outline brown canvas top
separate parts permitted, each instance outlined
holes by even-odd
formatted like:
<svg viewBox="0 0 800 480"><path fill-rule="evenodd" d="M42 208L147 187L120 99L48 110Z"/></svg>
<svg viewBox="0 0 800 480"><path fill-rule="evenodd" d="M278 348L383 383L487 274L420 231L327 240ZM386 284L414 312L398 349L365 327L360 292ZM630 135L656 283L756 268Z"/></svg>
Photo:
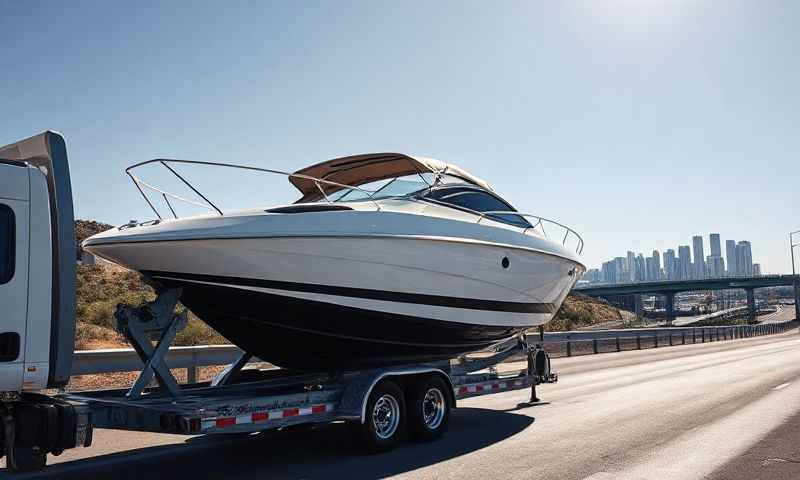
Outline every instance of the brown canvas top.
<svg viewBox="0 0 800 480"><path fill-rule="evenodd" d="M371 153L338 158L313 165L297 171L295 173L330 181L349 186L358 186L375 181L419 173L447 173L460 177L485 189L492 190L490 186L483 181L458 167L438 160L422 157L415 157L398 153ZM299 202L307 202L320 200L322 195L316 186L314 181L297 177L290 177L291 183L302 192L303 197ZM328 195L343 188L328 184L320 184Z"/></svg>

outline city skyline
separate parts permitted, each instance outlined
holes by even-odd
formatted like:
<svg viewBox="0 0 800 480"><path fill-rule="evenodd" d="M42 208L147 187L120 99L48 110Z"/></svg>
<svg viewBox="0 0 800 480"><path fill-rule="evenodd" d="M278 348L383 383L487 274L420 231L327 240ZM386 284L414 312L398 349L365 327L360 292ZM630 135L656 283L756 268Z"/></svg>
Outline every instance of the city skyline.
<svg viewBox="0 0 800 480"><path fill-rule="evenodd" d="M587 283L631 283L667 280L699 280L703 279L742 276L755 276L763 274L760 263L753 263L752 243L748 240L725 239L726 248L723 256L721 237L720 233L709 233L708 238L710 255L706 255L705 238L701 235L693 235L691 245L679 245L675 248L668 248L664 250L655 249L646 257L640 252L628 250L625 256L614 257L602 263L599 268L590 268L582 280Z"/></svg>

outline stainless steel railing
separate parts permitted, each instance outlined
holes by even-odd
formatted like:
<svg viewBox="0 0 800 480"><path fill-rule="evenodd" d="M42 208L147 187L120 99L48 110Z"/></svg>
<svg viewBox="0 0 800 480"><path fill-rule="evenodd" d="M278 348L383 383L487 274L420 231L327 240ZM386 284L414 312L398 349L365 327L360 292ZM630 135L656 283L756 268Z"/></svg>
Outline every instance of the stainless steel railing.
<svg viewBox="0 0 800 480"><path fill-rule="evenodd" d="M282 175L288 178L299 178L312 181L327 202L332 203L322 185L336 186L337 190L344 189L358 191L366 195L365 200L371 201L379 212L381 209L380 204L370 197L373 192L357 187L305 175L251 166L218 162L174 159L153 159L129 166L125 171L158 219L163 219L162 215L145 192L145 189L159 193L170 210L174 218L179 218L168 199L170 198L218 212L220 216L224 215L221 209L202 193L170 164L187 164L213 166ZM149 164L159 164L165 168L204 201L198 202L161 189L143 180L134 174L133 170Z"/></svg>
<svg viewBox="0 0 800 480"><path fill-rule="evenodd" d="M584 245L582 237L573 229L553 220L533 214L510 211L488 211L484 212L477 212L480 216L477 223L486 218L506 224L510 223L497 217L501 215L510 216L516 216L536 219L535 223L528 227L518 227L523 229L523 234L532 231L539 233L539 235L549 239L550 237L545 228L545 224L550 224L562 229L564 233L563 237L559 236L562 246L566 246L568 240L572 235L576 240L576 246L575 251L581 255Z"/></svg>

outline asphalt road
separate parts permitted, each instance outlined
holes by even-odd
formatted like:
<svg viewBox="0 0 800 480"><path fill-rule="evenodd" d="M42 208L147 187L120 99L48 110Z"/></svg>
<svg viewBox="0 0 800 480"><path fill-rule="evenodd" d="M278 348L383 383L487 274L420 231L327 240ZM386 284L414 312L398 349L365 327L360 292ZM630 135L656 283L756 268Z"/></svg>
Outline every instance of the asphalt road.
<svg viewBox="0 0 800 480"><path fill-rule="evenodd" d="M526 405L528 391L502 393L461 402L445 437L431 444L408 444L388 454L365 456L351 443L343 425L332 424L309 431L275 432L233 439L222 437L185 437L97 430L92 448L73 450L53 459L45 473L16 478L81 478L146 479L163 478L341 478L370 479L397 475L404 478L482 478L579 479L712 479L800 478L798 442L800 421L800 334L795 330L787 334L741 340L559 359L552 362L561 375L559 384L540 387L541 405Z"/></svg>

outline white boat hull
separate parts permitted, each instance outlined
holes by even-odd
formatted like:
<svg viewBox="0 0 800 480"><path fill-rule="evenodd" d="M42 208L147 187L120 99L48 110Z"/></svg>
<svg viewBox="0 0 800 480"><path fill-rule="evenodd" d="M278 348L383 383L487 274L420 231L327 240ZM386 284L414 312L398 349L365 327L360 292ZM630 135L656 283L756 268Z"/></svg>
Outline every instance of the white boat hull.
<svg viewBox="0 0 800 480"><path fill-rule="evenodd" d="M95 237L85 246L93 253L140 272L165 286L183 288L182 303L238 346L285 368L344 368L452 357L491 346L531 327L549 322L584 269L576 260L534 249L453 236L385 233L283 235L277 236L252 236L181 239L177 234L121 238L117 235Z"/></svg>

